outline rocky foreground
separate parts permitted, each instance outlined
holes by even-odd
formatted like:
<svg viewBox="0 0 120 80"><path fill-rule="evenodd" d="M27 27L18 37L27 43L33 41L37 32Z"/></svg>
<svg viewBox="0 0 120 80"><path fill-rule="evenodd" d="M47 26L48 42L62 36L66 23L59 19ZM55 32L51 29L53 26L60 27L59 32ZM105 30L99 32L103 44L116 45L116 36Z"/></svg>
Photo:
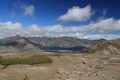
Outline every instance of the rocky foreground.
<svg viewBox="0 0 120 80"><path fill-rule="evenodd" d="M114 54L115 55L97 54L51 54L51 52L34 52L34 54L44 54L53 59L53 62L49 64L35 65L12 65L5 68L1 65L0 68L0 80L120 80L120 55ZM26 56L30 55L28 56L34 55L27 52L22 53L24 52L15 53L11 52L13 53L7 53L6 55L4 54L0 54L1 56L8 57L14 57L18 56L21 57ZM31 53L33 53L32 51Z"/></svg>

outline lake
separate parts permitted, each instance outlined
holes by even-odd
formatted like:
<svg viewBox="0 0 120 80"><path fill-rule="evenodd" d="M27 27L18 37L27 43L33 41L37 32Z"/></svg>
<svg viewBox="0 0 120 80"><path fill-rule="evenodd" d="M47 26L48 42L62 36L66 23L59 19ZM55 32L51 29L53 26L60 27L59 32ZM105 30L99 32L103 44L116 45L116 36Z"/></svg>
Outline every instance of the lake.
<svg viewBox="0 0 120 80"><path fill-rule="evenodd" d="M84 49L86 47L82 46L70 47L62 47L52 46L49 46L45 47L41 47L40 50L53 51L61 51L59 50L64 51L80 51Z"/></svg>

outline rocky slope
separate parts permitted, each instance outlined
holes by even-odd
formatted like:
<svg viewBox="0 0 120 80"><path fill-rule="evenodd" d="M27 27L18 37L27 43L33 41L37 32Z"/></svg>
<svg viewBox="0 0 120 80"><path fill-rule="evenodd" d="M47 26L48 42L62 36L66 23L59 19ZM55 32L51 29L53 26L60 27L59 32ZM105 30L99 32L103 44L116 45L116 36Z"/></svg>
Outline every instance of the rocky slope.
<svg viewBox="0 0 120 80"><path fill-rule="evenodd" d="M100 53L109 54L120 54L120 39L116 39L116 40L105 41L98 44L94 45L90 47L85 48L82 52L85 53L98 53L102 54Z"/></svg>
<svg viewBox="0 0 120 80"><path fill-rule="evenodd" d="M6 49L4 48L11 49L13 48L18 49L31 49L36 48L36 44L33 43L28 40L27 38L19 36L14 36L12 37L5 38L1 40L0 41L0 49Z"/></svg>

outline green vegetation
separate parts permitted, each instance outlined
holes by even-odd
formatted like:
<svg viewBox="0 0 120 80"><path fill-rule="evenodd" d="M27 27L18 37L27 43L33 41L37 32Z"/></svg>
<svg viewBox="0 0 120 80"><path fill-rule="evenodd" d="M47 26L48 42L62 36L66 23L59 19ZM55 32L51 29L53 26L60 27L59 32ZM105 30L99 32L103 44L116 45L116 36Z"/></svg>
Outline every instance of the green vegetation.
<svg viewBox="0 0 120 80"><path fill-rule="evenodd" d="M9 65L22 64L26 64L30 65L39 64L47 63L51 63L53 61L51 59L44 55L33 55L33 56L26 58L4 58L0 57L0 65L9 66Z"/></svg>
<svg viewBox="0 0 120 80"><path fill-rule="evenodd" d="M84 64L86 64L86 62L84 61L81 62Z"/></svg>

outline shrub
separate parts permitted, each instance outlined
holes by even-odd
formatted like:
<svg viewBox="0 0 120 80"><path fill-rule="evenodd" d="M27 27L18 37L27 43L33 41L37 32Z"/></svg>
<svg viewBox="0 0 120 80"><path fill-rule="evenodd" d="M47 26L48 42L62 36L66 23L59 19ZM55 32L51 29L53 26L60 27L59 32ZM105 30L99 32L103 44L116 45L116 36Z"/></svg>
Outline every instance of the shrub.
<svg viewBox="0 0 120 80"><path fill-rule="evenodd" d="M86 64L86 62L84 61L81 62L84 64Z"/></svg>
<svg viewBox="0 0 120 80"><path fill-rule="evenodd" d="M0 65L8 66L9 65L21 64L25 64L32 65L37 64L50 63L52 62L52 60L46 56L42 55L33 55L33 56L26 58L4 58L0 57Z"/></svg>

